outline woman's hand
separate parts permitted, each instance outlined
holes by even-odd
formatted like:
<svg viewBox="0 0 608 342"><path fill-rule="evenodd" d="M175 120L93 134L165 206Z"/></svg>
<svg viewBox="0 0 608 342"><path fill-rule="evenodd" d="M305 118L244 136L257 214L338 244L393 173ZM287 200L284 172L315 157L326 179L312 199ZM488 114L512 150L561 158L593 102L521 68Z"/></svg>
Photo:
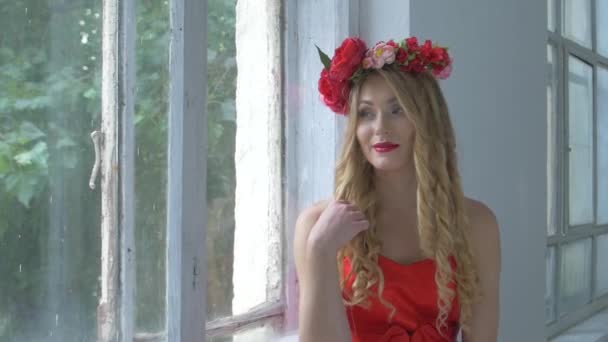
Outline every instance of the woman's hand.
<svg viewBox="0 0 608 342"><path fill-rule="evenodd" d="M317 251L333 255L359 233L369 228L369 222L363 213L355 206L346 201L338 200L331 200L320 216L310 233L308 237L308 246Z"/></svg>

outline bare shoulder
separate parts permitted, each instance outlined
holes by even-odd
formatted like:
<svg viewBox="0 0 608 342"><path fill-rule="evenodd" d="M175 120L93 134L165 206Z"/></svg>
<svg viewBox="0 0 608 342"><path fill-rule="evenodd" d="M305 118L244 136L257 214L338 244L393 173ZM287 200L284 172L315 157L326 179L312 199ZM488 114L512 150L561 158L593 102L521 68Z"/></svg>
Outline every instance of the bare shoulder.
<svg viewBox="0 0 608 342"><path fill-rule="evenodd" d="M469 198L465 198L466 207L470 225L470 238L475 256L479 263L489 263L500 268L500 236L499 225L495 214L487 205L480 201Z"/></svg>
<svg viewBox="0 0 608 342"><path fill-rule="evenodd" d="M495 215L491 208L482 202L465 196L465 205L469 219L471 225L476 227L480 226L484 226L488 224L496 227L488 228L489 229L495 228L498 229L497 220Z"/></svg>

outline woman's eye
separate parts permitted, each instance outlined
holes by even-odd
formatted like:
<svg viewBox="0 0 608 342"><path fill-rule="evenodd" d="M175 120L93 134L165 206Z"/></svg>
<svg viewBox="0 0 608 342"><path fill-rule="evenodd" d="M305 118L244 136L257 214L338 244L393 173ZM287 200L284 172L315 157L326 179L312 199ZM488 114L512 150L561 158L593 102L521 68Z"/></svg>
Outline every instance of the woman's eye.
<svg viewBox="0 0 608 342"><path fill-rule="evenodd" d="M360 112L359 115L361 117L366 117L372 114L368 113L370 112L365 111L364 112Z"/></svg>
<svg viewBox="0 0 608 342"><path fill-rule="evenodd" d="M398 114L402 112L402 111L401 107L395 107L392 112L394 113L392 114Z"/></svg>

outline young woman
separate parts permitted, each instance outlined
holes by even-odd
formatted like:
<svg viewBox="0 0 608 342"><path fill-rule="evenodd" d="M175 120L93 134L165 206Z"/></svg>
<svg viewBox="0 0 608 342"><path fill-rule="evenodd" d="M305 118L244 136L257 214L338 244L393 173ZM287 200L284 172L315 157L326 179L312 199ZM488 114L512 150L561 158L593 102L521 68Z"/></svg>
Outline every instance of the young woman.
<svg viewBox="0 0 608 342"><path fill-rule="evenodd" d="M492 211L482 203L464 196L457 166L455 138L447 107L436 78L449 77L453 61L446 50L427 41L421 46L414 36L399 42L380 42L369 49L360 38L347 38L331 58L318 50L324 65L319 82L322 101L336 113L348 116L348 123L341 155L336 167L334 196L302 211L298 217L294 241L296 266L300 290L299 315L299 335L301 341L396 341L406 342L455 341L460 329L465 342L488 342L497 340L499 303L500 247L498 224Z"/></svg>

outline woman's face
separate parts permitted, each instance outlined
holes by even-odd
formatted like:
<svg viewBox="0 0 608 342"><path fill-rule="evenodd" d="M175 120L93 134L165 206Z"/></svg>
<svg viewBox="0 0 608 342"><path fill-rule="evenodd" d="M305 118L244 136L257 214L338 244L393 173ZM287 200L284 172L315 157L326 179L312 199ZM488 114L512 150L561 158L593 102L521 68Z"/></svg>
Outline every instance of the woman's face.
<svg viewBox="0 0 608 342"><path fill-rule="evenodd" d="M376 170L391 171L402 169L411 163L414 132L414 126L406 115L405 109L401 107L394 93L380 74L371 74L365 81L361 87L358 108L358 118L356 132L357 139L364 155L368 161Z"/></svg>

